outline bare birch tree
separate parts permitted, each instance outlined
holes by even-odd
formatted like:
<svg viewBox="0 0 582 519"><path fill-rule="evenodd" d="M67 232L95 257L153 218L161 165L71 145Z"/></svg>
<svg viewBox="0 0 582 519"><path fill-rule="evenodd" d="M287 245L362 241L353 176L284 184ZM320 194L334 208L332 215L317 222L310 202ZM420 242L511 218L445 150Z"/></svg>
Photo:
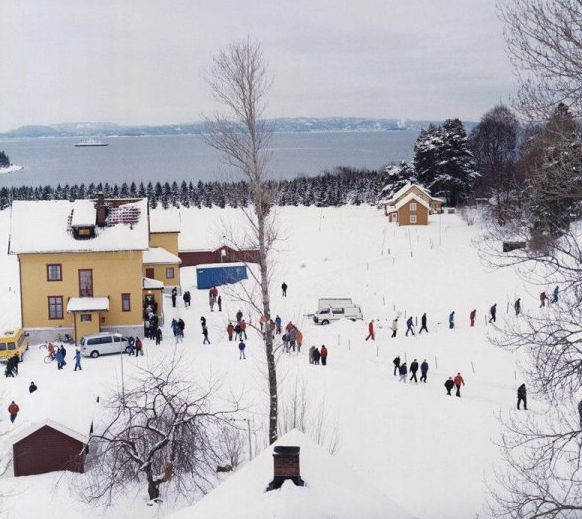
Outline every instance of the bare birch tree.
<svg viewBox="0 0 582 519"><path fill-rule="evenodd" d="M515 105L518 110L531 120L540 121L548 118L559 103L565 103L578 116L582 114L582 0L497 0L498 11L505 24L504 32L511 60L518 74L518 93Z"/></svg>
<svg viewBox="0 0 582 519"><path fill-rule="evenodd" d="M172 484L176 491L184 495L194 490L205 492L212 487L210 476L219 460L215 443L221 428L237 410L236 402L230 409L216 410L211 407L211 398L219 387L215 383L204 389L196 386L179 372L179 357L172 357L169 361L150 368L141 368L138 376L127 384L124 393L116 390L104 404L105 416L104 427L99 427L90 440L88 486L81 494L89 502L111 502L114 496L133 484L145 481L150 499L159 498L161 484Z"/></svg>
<svg viewBox="0 0 582 519"><path fill-rule="evenodd" d="M267 95L271 82L268 76L266 62L259 44L249 41L233 44L222 50L215 58L208 82L214 99L224 107L224 112L205 118L208 130L207 143L219 151L224 162L238 170L248 183L253 212L245 212L254 242L259 251L259 265L260 273L257 280L260 287L260 302L253 303L267 319L271 319L271 308L269 288L269 252L276 235L274 218L272 212L274 192L267 184L267 180L271 156L270 147L272 132L263 118ZM274 337L268 328L263 337L268 371L269 405L269 442L273 443L277 438L278 400L276 364L273 345Z"/></svg>

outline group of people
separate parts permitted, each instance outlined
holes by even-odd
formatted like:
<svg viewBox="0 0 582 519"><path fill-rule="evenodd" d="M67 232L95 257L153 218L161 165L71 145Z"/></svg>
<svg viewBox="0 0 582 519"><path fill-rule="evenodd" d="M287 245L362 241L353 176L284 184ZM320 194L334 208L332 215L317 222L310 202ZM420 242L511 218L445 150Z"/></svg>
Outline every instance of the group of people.
<svg viewBox="0 0 582 519"><path fill-rule="evenodd" d="M144 320L144 336L152 340L155 340L158 345L162 339L162 333L161 328L159 325L159 318L156 314L152 306L148 305L145 310L146 316Z"/></svg>
<svg viewBox="0 0 582 519"><path fill-rule="evenodd" d="M134 339L131 335L128 339L129 347L129 356L133 356L144 355L143 344L139 337L137 335ZM156 343L159 344L159 343L156 337Z"/></svg>
<svg viewBox="0 0 582 519"><path fill-rule="evenodd" d="M283 352L290 353L291 351L300 353L303 340L303 335L301 331L290 321L285 328L285 332L281 337L283 344Z"/></svg>
<svg viewBox="0 0 582 519"><path fill-rule="evenodd" d="M326 366L327 364L328 350L325 345L321 345L321 350L314 346L309 347L309 364L320 365L320 360L322 366Z"/></svg>
<svg viewBox="0 0 582 519"><path fill-rule="evenodd" d="M174 317L171 322L171 327L175 340L175 344L181 343L184 337L185 321L181 318L177 319ZM157 341L156 344L160 344Z"/></svg>
<svg viewBox="0 0 582 519"><path fill-rule="evenodd" d="M18 375L18 365L20 361L20 358L17 352L15 354L8 358L5 370L5 377L14 377Z"/></svg>
<svg viewBox="0 0 582 519"><path fill-rule="evenodd" d="M247 329L247 324L245 319L243 319L243 312L239 309L236 314L236 325L230 320L226 329L229 341L233 341L233 336L237 340L243 340L243 336L246 341L248 339L246 331Z"/></svg>

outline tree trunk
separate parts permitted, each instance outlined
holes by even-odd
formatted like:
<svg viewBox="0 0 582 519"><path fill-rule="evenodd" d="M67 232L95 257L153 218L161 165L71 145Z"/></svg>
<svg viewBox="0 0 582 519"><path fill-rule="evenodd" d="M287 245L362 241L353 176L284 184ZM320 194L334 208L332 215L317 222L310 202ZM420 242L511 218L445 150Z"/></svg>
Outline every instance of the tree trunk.
<svg viewBox="0 0 582 519"><path fill-rule="evenodd" d="M155 482L151 470L146 470L146 473L148 485L148 492L149 498L150 500L155 499L159 497L159 482Z"/></svg>

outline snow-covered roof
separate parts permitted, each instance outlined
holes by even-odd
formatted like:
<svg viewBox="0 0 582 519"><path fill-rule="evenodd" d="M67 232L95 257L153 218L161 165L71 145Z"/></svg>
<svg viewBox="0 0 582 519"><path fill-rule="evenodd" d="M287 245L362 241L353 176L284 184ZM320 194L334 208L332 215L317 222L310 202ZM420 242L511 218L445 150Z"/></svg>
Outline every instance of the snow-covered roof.
<svg viewBox="0 0 582 519"><path fill-rule="evenodd" d="M417 184L408 183L400 189L393 194L391 198L385 198L380 200L378 204L385 205L395 205L398 201L403 196L414 187L418 188L422 192L427 195L430 199L434 200L441 201L441 199L434 198L430 193L430 191L421 185Z"/></svg>
<svg viewBox="0 0 582 519"><path fill-rule="evenodd" d="M143 277L142 284L143 289L150 289L148 290L157 289L163 289L165 284L161 281L145 277Z"/></svg>
<svg viewBox="0 0 582 519"><path fill-rule="evenodd" d="M173 208L168 209L156 209L150 211L150 233L173 233L180 232L181 226L181 219L179 210Z"/></svg>
<svg viewBox="0 0 582 519"><path fill-rule="evenodd" d="M11 443L13 444L17 443L31 434L45 426L48 426L66 435L75 439L84 444L88 443L90 436L89 432L90 428L90 422L86 432L82 432L74 430L60 423L50 419L45 420L37 423L33 423L26 427L22 428L10 438Z"/></svg>
<svg viewBox="0 0 582 519"><path fill-rule="evenodd" d="M389 499L370 483L364 480L299 431L293 430L281 438L252 461L232 475L218 487L192 506L171 515L169 519L271 519L275 517L279 519L413 519L414 516ZM302 487L295 486L291 481L286 481L280 489L266 492L266 487L273 478L273 446L300 446L301 478L307 483Z"/></svg>
<svg viewBox="0 0 582 519"><path fill-rule="evenodd" d="M113 251L136 250L146 250L149 244L147 199L142 200L127 202L112 201L105 227L95 227L96 237L89 239L74 239L72 232L75 203L67 201L16 201L12 204L10 237L9 242L9 253L16 254ZM85 220L88 212L87 204L81 204L83 216L79 221Z"/></svg>
<svg viewBox="0 0 582 519"><path fill-rule="evenodd" d="M200 270L211 268L235 267L243 266L247 266L245 263L241 262L225 262L223 263L219 263L205 264L197 265L195 269Z"/></svg>
<svg viewBox="0 0 582 519"><path fill-rule="evenodd" d="M177 264L181 263L181 259L177 256L172 253L161 247L152 247L147 250L143 252L143 264Z"/></svg>
<svg viewBox="0 0 582 519"><path fill-rule="evenodd" d="M73 227L81 227L94 226L96 222L96 211L94 202L90 200L78 200L72 203L73 211L71 225Z"/></svg>
<svg viewBox="0 0 582 519"><path fill-rule="evenodd" d="M109 297L73 297L68 300L67 308L67 312L94 311L109 311Z"/></svg>
<svg viewBox="0 0 582 519"><path fill-rule="evenodd" d="M427 209L431 208L430 207L428 203L415 194L414 193L410 193L410 194L401 199L395 206L393 209L398 210L409 202L414 201L419 203Z"/></svg>

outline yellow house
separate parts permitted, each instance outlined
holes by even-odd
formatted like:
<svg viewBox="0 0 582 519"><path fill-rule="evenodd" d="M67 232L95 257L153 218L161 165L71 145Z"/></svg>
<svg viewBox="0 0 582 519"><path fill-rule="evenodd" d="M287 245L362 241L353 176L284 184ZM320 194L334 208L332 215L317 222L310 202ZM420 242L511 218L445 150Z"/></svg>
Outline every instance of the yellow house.
<svg viewBox="0 0 582 519"><path fill-rule="evenodd" d="M165 249L161 247L151 247L143 253L143 277L150 279L160 281L167 287L180 286L180 273L179 269L181 262L180 258Z"/></svg>
<svg viewBox="0 0 582 519"><path fill-rule="evenodd" d="M77 340L83 335L100 331L114 331L129 335L143 335L143 306L144 302L143 255L149 248L149 217L147 199L117 200L105 200L100 193L97 200L14 202L12 206L9 252L18 256L20 273L21 313L22 324L33 342L54 340L56 333L69 333Z"/></svg>
<svg viewBox="0 0 582 519"><path fill-rule="evenodd" d="M172 208L167 210L155 209L150 211L150 234L149 243L150 247L160 247L173 254L178 257L179 251L179 245L178 240L181 227L181 220L179 210Z"/></svg>
<svg viewBox="0 0 582 519"><path fill-rule="evenodd" d="M408 204L412 196L416 197L416 201L427 207L430 214L439 214L443 212L444 199L432 196L429 190L420 185L408 183L403 187L392 195L390 199L384 199L379 202L384 207L385 215L389 216L389 222L397 221L401 224L396 213L400 213L403 202ZM416 225L424 225L428 224L428 218L418 218Z"/></svg>

